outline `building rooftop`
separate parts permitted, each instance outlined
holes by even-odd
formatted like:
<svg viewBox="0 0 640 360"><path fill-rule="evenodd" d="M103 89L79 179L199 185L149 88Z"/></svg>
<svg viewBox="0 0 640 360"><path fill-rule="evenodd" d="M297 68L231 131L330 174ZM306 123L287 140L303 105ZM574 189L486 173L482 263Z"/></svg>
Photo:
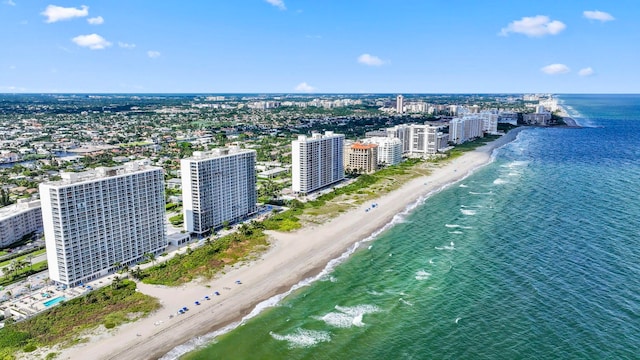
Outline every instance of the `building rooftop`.
<svg viewBox="0 0 640 360"><path fill-rule="evenodd" d="M209 151L194 151L192 156L183 160L204 160L231 155L238 154L242 153L255 152L255 150L247 149L243 149L238 146L229 146L231 147L219 148L213 149Z"/></svg>
<svg viewBox="0 0 640 360"><path fill-rule="evenodd" d="M353 143L351 146L352 149L361 150L366 150L374 148L376 148L379 146L376 144L369 144L357 143Z"/></svg>
<svg viewBox="0 0 640 360"><path fill-rule="evenodd" d="M40 200L35 200L29 201L26 199L19 199L18 203L7 206L0 208L0 219L8 218L14 215L18 214L27 210L40 207Z"/></svg>
<svg viewBox="0 0 640 360"><path fill-rule="evenodd" d="M135 160L137 161L128 162L120 166L110 167L98 167L98 168L82 172L61 172L60 175L63 180L43 183L46 185L60 186L101 179L109 177L126 175L138 172L152 170L162 169L162 168L150 165L150 160Z"/></svg>

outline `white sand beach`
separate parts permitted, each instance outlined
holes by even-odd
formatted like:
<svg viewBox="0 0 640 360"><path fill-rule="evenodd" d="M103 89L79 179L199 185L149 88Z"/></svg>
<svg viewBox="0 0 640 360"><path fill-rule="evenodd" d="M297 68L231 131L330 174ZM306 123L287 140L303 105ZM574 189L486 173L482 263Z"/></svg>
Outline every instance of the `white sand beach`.
<svg viewBox="0 0 640 360"><path fill-rule="evenodd" d="M338 257L356 242L366 238L392 220L394 216L419 199L465 177L479 167L488 163L493 150L513 140L522 128L517 128L491 143L459 157L436 169L428 176L415 179L400 188L373 201L378 205L366 212L372 206L369 202L351 210L319 226L304 228L292 233L270 233L272 246L261 257L250 264L238 267L206 283L195 282L176 288L138 284L139 291L161 299L162 308L144 319L109 330L95 331L89 342L63 350L57 359L155 359L160 358L177 346L195 337L203 335L237 322L252 311L257 304L275 295L283 293L302 280L320 273L330 260ZM185 305L190 310L180 316L175 313ZM193 305L197 299L202 305ZM211 300L204 300L206 294ZM220 295L213 295L216 290Z"/></svg>

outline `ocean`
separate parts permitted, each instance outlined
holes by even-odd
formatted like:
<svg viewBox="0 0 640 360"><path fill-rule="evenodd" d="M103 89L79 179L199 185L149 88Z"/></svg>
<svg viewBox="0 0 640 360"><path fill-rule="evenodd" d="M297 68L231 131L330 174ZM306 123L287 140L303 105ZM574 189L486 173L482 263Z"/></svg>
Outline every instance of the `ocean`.
<svg viewBox="0 0 640 360"><path fill-rule="evenodd" d="M583 128L538 128L523 130L515 141L494 152L494 161L468 177L427 199L400 216L384 232L363 243L349 258L308 286L303 286L237 328L210 341L208 345L184 355L184 359L572 359L639 359L640 353L640 95L562 95L559 99ZM192 346L187 344L172 353L179 353Z"/></svg>

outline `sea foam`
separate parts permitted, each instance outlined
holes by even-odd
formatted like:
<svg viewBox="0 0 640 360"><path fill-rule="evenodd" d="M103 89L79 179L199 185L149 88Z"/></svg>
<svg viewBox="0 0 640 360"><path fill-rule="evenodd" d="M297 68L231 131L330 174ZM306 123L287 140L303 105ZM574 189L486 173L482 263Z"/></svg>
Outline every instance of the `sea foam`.
<svg viewBox="0 0 640 360"><path fill-rule="evenodd" d="M287 341L290 348L301 348L310 347L322 342L329 342L331 339L329 332L323 331L310 330L298 328L295 333L291 334L282 335L271 332L270 331L270 335L276 340L283 341Z"/></svg>
<svg viewBox="0 0 640 360"><path fill-rule="evenodd" d="M380 309L373 305L356 305L358 306L348 307L334 306L337 311L328 313L321 317L316 318L330 326L340 328L348 328L354 326L361 327L365 325L363 321L363 316L367 314L378 312Z"/></svg>
<svg viewBox="0 0 640 360"><path fill-rule="evenodd" d="M423 270L419 270L415 275L415 279L420 281L423 280L427 280L431 275L431 273L429 273Z"/></svg>
<svg viewBox="0 0 640 360"><path fill-rule="evenodd" d="M461 213L465 215L471 216L476 215L476 210L466 209L460 209Z"/></svg>

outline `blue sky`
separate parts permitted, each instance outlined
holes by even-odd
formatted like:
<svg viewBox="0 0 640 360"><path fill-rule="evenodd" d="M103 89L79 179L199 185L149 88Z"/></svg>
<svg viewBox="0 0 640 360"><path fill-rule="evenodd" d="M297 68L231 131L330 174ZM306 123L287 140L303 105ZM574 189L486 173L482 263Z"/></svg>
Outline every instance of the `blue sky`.
<svg viewBox="0 0 640 360"><path fill-rule="evenodd" d="M640 0L603 1L435 0L274 0L147 1L137 0L83 1L0 0L0 92L72 92L265 93L269 92L370 93L510 93L537 92L568 93L639 93L640 86Z"/></svg>

